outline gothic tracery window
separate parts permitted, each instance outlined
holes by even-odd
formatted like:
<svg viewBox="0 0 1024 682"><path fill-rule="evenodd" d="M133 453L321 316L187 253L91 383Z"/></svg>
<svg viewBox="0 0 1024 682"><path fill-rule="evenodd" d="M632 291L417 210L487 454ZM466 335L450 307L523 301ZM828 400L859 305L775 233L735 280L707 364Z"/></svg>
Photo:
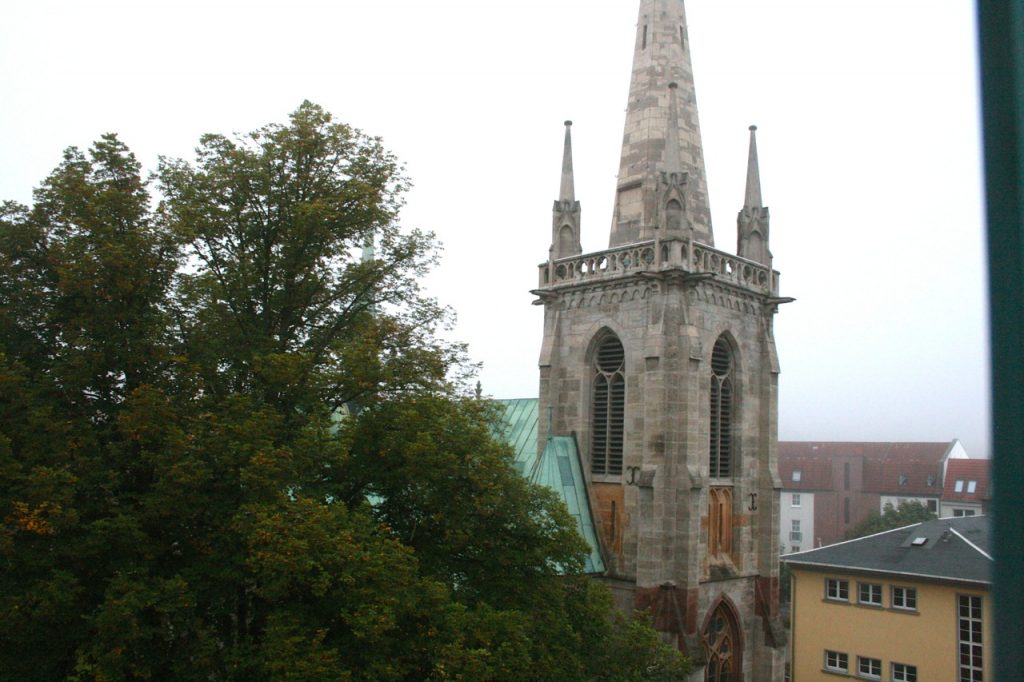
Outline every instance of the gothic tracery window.
<svg viewBox="0 0 1024 682"><path fill-rule="evenodd" d="M591 472L595 474L621 475L623 468L624 422L625 401L624 352L622 344L615 336L609 335L600 342L594 355L593 371Z"/></svg>
<svg viewBox="0 0 1024 682"><path fill-rule="evenodd" d="M732 477L733 453L733 439L732 426L734 407L733 357L731 347L724 337L720 337L716 342L712 353L711 366L712 371L710 397L710 476L714 479L723 479Z"/></svg>
<svg viewBox="0 0 1024 682"><path fill-rule="evenodd" d="M705 679L708 682L735 682L741 669L741 661L738 632L734 618L725 603L721 603L714 612L704 634L704 642L707 652L707 663Z"/></svg>
<svg viewBox="0 0 1024 682"><path fill-rule="evenodd" d="M731 484L734 462L733 431L732 427L734 411L734 360L731 346L724 337L719 337L714 346L711 360L709 474L714 484L709 488L708 501L708 552L711 557L719 558L731 556L733 545L733 491Z"/></svg>

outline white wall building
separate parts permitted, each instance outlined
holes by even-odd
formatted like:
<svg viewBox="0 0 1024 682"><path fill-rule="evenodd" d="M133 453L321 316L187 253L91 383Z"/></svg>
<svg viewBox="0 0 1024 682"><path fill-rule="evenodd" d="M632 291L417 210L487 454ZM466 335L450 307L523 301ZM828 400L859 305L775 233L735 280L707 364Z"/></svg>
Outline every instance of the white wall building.
<svg viewBox="0 0 1024 682"><path fill-rule="evenodd" d="M782 553L790 553L815 548L814 508L814 492L798 492L782 491L780 502L780 526L779 545Z"/></svg>

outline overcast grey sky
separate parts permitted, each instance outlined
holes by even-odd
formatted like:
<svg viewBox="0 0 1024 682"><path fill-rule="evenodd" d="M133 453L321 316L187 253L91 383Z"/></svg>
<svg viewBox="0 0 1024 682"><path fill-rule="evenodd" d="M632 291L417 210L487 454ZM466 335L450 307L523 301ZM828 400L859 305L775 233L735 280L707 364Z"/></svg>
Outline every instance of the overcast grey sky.
<svg viewBox="0 0 1024 682"><path fill-rule="evenodd" d="M319 103L343 120L381 137L404 160L414 184L402 222L437 232L446 247L443 264L429 279L431 290L460 315L455 334L483 364L484 391L497 397L535 397L542 316L529 294L550 239L550 207L557 194L564 118L573 118L577 195L583 204L583 249L598 250L607 245L638 3L634 0L359 0L268 2L256 0L3 0L0 11L0 198L29 202L32 190L59 161L62 147L87 146L103 132L117 131L150 170L158 154L188 156L202 132L243 132L284 119L304 98ZM763 194L772 211L772 247L784 294L799 299L781 310L775 325L780 356L780 438L821 440L948 440L959 436L973 457L989 454L983 234L973 3L968 0L687 0L687 11L716 240L720 248L735 249L735 216L742 203L748 124L758 124Z"/></svg>

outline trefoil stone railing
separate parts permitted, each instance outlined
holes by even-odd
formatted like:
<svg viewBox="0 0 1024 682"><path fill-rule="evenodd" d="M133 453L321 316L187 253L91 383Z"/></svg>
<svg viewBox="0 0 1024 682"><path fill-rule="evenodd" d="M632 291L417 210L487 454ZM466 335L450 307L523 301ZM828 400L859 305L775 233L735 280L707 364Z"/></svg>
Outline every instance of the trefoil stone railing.
<svg viewBox="0 0 1024 682"><path fill-rule="evenodd" d="M776 297L779 289L779 273L757 262L718 250L713 247L685 239L646 241L593 253L564 258L539 264L539 284L542 289L614 279L630 274L649 273L653 274L677 272L713 275L715 280L728 283L750 291Z"/></svg>

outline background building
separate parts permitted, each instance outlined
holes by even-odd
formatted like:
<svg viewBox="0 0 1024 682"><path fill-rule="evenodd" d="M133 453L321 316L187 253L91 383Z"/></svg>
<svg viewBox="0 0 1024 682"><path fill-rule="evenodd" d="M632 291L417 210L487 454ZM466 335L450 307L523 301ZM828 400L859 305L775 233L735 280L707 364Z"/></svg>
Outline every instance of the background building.
<svg viewBox="0 0 1024 682"><path fill-rule="evenodd" d="M981 682L992 670L992 607L990 593L992 565L988 518L978 516L934 520L818 549L782 557L792 572L791 636L791 666L793 682L835 679L835 675L896 682Z"/></svg>
<svg viewBox="0 0 1024 682"><path fill-rule="evenodd" d="M987 460L969 460L960 459L949 461L945 477L941 505L941 517L972 516L986 514L991 499L990 468L991 462Z"/></svg>
<svg viewBox="0 0 1024 682"><path fill-rule="evenodd" d="M968 455L958 439L943 443L798 442L786 441L779 442L779 472L782 486L779 542L786 552L795 552L835 543L845 539L850 531L874 512L881 513L888 503L897 508L903 502L918 501L935 513L939 513L947 467L953 462L967 459Z"/></svg>

